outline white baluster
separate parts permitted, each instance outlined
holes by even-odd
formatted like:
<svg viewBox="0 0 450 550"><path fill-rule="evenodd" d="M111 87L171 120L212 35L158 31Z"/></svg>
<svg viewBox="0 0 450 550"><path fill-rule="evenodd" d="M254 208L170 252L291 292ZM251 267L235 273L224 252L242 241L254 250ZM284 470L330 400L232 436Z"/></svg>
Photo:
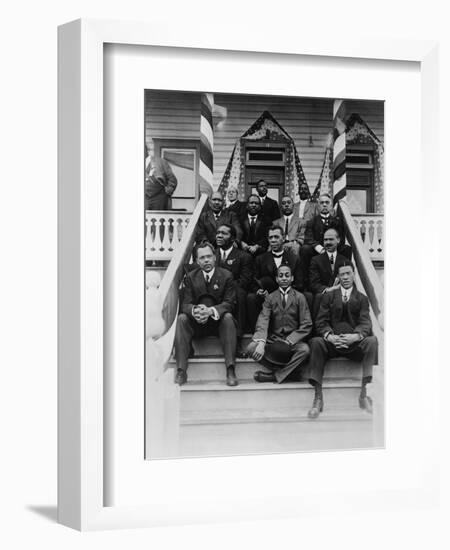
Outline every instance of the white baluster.
<svg viewBox="0 0 450 550"><path fill-rule="evenodd" d="M169 223L168 218L161 218L161 227L163 228L162 245L161 251L165 253L169 251L170 247L169 230Z"/></svg>

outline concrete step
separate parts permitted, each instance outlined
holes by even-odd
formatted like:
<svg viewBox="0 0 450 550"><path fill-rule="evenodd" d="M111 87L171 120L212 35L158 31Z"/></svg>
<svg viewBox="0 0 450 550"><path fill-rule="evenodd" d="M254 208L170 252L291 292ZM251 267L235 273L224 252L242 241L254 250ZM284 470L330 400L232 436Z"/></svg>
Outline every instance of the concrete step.
<svg viewBox="0 0 450 550"><path fill-rule="evenodd" d="M225 380L226 369L223 361L223 357L211 356L207 357L194 357L189 360L188 375L189 382L193 382L221 380ZM362 372L362 368L360 363L349 360L345 358L336 358L328 361L325 368L324 379L357 379L361 382ZM252 359L236 359L236 374L239 380L253 380L254 373L258 370L267 370ZM175 366L175 361L173 358L169 363Z"/></svg>
<svg viewBox="0 0 450 550"><path fill-rule="evenodd" d="M375 448L372 426L372 422L355 419L350 415L347 419L342 418L338 421L324 420L325 412L315 420L270 421L226 423L213 422L207 423L187 423L180 426L179 456L187 457L220 456L319 451L361 449Z"/></svg>
<svg viewBox="0 0 450 550"><path fill-rule="evenodd" d="M281 384L269 383L259 383L251 381L241 381L239 385L235 387L227 386L224 379L216 381L200 382L189 381L181 387L180 399L181 415L189 411L222 411L235 409L270 412L274 409L287 408L301 409L306 413L311 405L314 394L313 388L307 382L290 382ZM360 381L356 379L327 379L323 385L325 409L338 410L344 407L357 407L360 388Z"/></svg>
<svg viewBox="0 0 450 550"><path fill-rule="evenodd" d="M210 336L200 339L193 339L193 345L195 356L212 356L223 357L223 353L220 341L218 337L214 336ZM252 335L248 334L244 334L241 340L241 345L244 350L252 339Z"/></svg>
<svg viewBox="0 0 450 550"><path fill-rule="evenodd" d="M183 411L180 420L180 425L232 424L252 423L267 422L278 423L293 422L313 422L307 416L307 410L297 406L292 407L285 407L266 409L219 409ZM341 422L344 420L348 422L372 422L372 416L359 408L357 403L353 403L353 408L348 405L335 408L324 408L324 410L318 418L313 420L314 424L320 424L326 422Z"/></svg>

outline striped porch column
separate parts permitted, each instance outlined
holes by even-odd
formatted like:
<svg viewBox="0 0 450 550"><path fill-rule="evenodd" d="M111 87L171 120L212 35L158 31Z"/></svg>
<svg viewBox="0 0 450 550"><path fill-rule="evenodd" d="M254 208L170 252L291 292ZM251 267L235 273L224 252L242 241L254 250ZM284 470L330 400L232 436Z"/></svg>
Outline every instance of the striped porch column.
<svg viewBox="0 0 450 550"><path fill-rule="evenodd" d="M200 131L200 151L199 172L200 180L199 184L200 194L204 193L211 195L213 191L213 146L214 142L213 129L213 113L214 97L212 93L201 93L201 108Z"/></svg>
<svg viewBox="0 0 450 550"><path fill-rule="evenodd" d="M333 147L333 204L337 204L342 199L346 196L346 126L344 121L345 113L345 107L344 100L334 100L333 111L334 144Z"/></svg>

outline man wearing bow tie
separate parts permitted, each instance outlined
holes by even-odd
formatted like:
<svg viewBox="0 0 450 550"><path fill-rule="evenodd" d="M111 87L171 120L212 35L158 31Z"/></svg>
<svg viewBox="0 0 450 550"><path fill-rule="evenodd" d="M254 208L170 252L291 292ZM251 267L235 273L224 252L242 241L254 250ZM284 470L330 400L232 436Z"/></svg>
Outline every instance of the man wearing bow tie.
<svg viewBox="0 0 450 550"><path fill-rule="evenodd" d="M235 227L237 236L236 238L239 243L242 236L242 232L239 220L235 213L223 208L224 202L223 198L220 192L213 192L209 200L209 208L202 212L199 219L196 230L196 243L200 243L204 241L209 241L215 248L216 244L216 236L217 228L222 224L229 224Z"/></svg>
<svg viewBox="0 0 450 550"><path fill-rule="evenodd" d="M262 310L258 318L255 332L247 349L248 354L268 368L270 372L264 371L257 371L254 376L256 382L283 382L306 361L309 355L309 348L305 341L311 332L312 323L306 298L292 287L293 277L290 265L281 265L277 270L276 280L278 288L273 292L266 296Z"/></svg>
<svg viewBox="0 0 450 550"><path fill-rule="evenodd" d="M191 342L194 337L203 337L211 335L219 335L224 355L226 368L226 381L228 386L236 386L238 382L235 373L236 335L236 322L232 313L236 304L236 292L232 274L227 270L216 266L216 257L214 249L210 243L206 242L195 246L193 254L199 267L186 274L185 283L181 312L178 317L175 338L175 351L177 367L175 382L182 386L187 380L188 359L191 348Z"/></svg>
<svg viewBox="0 0 450 550"><path fill-rule="evenodd" d="M337 251L351 261L352 253L351 247L345 244L345 235L343 222L334 212L332 206L332 200L329 194L322 194L319 198L319 207L320 213L312 218L306 225L304 245L301 248L300 252L303 266L305 270L305 278L307 279L309 275L309 268L312 258L318 254L322 254L325 252L324 241L324 235L326 230L332 228L338 232L339 241Z"/></svg>
<svg viewBox="0 0 450 550"><path fill-rule="evenodd" d="M247 311L249 328L252 333L255 328L256 321L261 310L263 302L266 296L275 290L278 286L276 279L278 269L283 263L290 266L293 279L293 285L296 290L303 292L304 288L300 260L289 250L283 250L284 236L283 229L278 226L271 226L268 230L268 238L270 250L258 256L255 260L255 271L254 282L252 290L247 297Z"/></svg>
<svg viewBox="0 0 450 550"><path fill-rule="evenodd" d="M328 358L344 356L361 362L363 371L359 402L360 408L372 413L372 403L366 392L366 384L371 381L373 366L377 361L378 342L376 337L372 335L372 327L369 311L369 303L367 297L356 289L354 282L354 265L347 260L338 268L338 277L339 285L323 294L318 315L315 322L318 336L311 339L310 344L311 350L309 380L315 389L314 401L308 415L312 419L317 418L323 409L324 403L322 388L322 382L325 365Z"/></svg>

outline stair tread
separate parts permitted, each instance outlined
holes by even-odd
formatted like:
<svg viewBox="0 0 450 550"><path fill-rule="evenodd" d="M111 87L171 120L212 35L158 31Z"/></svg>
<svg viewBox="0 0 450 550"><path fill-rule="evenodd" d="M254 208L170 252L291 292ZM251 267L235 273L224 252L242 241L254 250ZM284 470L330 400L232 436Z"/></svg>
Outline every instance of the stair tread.
<svg viewBox="0 0 450 550"><path fill-rule="evenodd" d="M226 386L225 378L221 380L189 381L181 387L181 391L214 391L218 390L222 391L263 390L272 390L276 391L311 388L310 382L288 382L279 384L271 382L265 382L261 383L248 379L239 380L239 386ZM360 387L361 383L360 378L329 378L324 380L323 388L338 387L342 388L351 387Z"/></svg>
<svg viewBox="0 0 450 550"><path fill-rule="evenodd" d="M181 424L233 423L234 422L244 423L259 422L288 422L311 421L307 416L307 410L304 408L294 407L272 408L265 410L243 409L208 410L196 411L184 411L180 417ZM350 406L334 407L329 410L325 409L321 414L314 422L355 421L372 421L372 416L366 412L361 410L356 405L352 407Z"/></svg>

